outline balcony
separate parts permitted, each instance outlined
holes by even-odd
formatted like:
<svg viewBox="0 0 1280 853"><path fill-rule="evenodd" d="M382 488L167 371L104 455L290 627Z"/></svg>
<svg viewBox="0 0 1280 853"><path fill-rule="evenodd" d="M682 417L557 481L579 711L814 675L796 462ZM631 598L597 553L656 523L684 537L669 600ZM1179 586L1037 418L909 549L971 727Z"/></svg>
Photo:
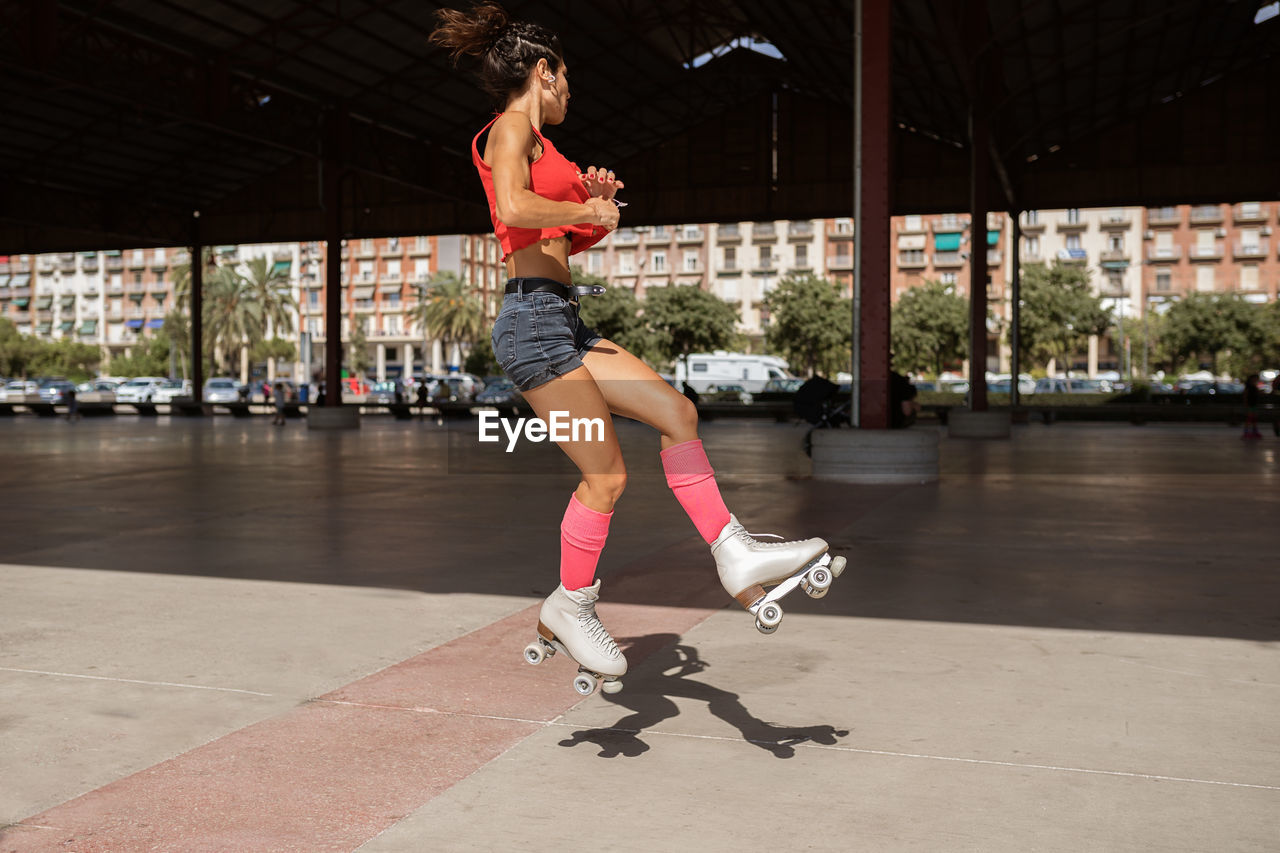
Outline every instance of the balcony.
<svg viewBox="0 0 1280 853"><path fill-rule="evenodd" d="M951 268L963 266L964 259L959 251L946 251L944 252L935 252L933 256L933 266L936 268Z"/></svg>
<svg viewBox="0 0 1280 853"><path fill-rule="evenodd" d="M1023 234L1038 234L1043 232L1046 226L1044 220L1040 218L1037 210L1037 214L1034 221L1024 212L1020 219L1020 227Z"/></svg>
<svg viewBox="0 0 1280 853"><path fill-rule="evenodd" d="M75 256L73 252L68 254L59 254L57 261L57 269L64 274L73 274L76 269Z"/></svg>
<svg viewBox="0 0 1280 853"><path fill-rule="evenodd" d="M138 270L145 269L147 264L145 252L131 252L129 257L128 268L132 270Z"/></svg>
<svg viewBox="0 0 1280 853"><path fill-rule="evenodd" d="M380 292L387 293L400 293L402 286L402 282L399 276L391 278L384 276L379 281L378 287Z"/></svg>
<svg viewBox="0 0 1280 853"><path fill-rule="evenodd" d="M152 270L166 270L168 266L168 259L162 253L161 255L152 257L148 264ZM175 264L180 263L189 263L189 253L186 259L179 261L175 258Z"/></svg>
<svg viewBox="0 0 1280 853"><path fill-rule="evenodd" d="M1088 253L1086 249L1071 247L1069 248L1058 249L1056 257L1059 262L1067 264L1083 265L1088 263Z"/></svg>
<svg viewBox="0 0 1280 853"><path fill-rule="evenodd" d="M1216 224L1222 223L1224 219L1221 207L1217 205L1200 205L1192 207L1190 214L1190 221L1193 225Z"/></svg>
<svg viewBox="0 0 1280 853"><path fill-rule="evenodd" d="M812 240L814 233L814 227L812 221L790 221L787 227L787 236L789 240L806 241Z"/></svg>
<svg viewBox="0 0 1280 853"><path fill-rule="evenodd" d="M969 217L964 217L953 215L932 218L930 225L931 230L935 233L955 233L964 231L969 227L970 221Z"/></svg>
<svg viewBox="0 0 1280 853"><path fill-rule="evenodd" d="M1270 205L1256 202L1252 203L1243 203L1235 205L1233 211L1233 222L1238 223L1255 223L1266 222L1270 216Z"/></svg>
<svg viewBox="0 0 1280 853"><path fill-rule="evenodd" d="M634 245L638 243L639 239L639 233L633 228L621 228L612 233L612 241L615 246L620 245Z"/></svg>
<svg viewBox="0 0 1280 853"><path fill-rule="evenodd" d="M700 226L687 226L679 229L677 233L677 241L682 244L693 243L697 243L703 241L703 233Z"/></svg>
<svg viewBox="0 0 1280 853"><path fill-rule="evenodd" d="M365 259L371 259L376 257L376 247L373 241L361 241L356 250L355 257Z"/></svg>
<svg viewBox="0 0 1280 853"><path fill-rule="evenodd" d="M1181 213L1178 207L1165 207L1163 208L1148 208L1147 223L1149 227L1161 227L1178 226L1182 224Z"/></svg>
<svg viewBox="0 0 1280 853"><path fill-rule="evenodd" d="M1130 295L1123 284L1115 285L1109 281L1100 283L1098 293L1101 298L1125 298Z"/></svg>
<svg viewBox="0 0 1280 853"><path fill-rule="evenodd" d="M99 265L97 253L83 253L82 256L81 267L84 272L98 271Z"/></svg>
<svg viewBox="0 0 1280 853"><path fill-rule="evenodd" d="M742 236L738 223L726 223L717 226L717 242L725 243L732 242L741 242Z"/></svg>
<svg viewBox="0 0 1280 853"><path fill-rule="evenodd" d="M1148 247L1146 256L1147 262L1174 261L1179 261L1182 256L1182 248L1178 246L1170 247Z"/></svg>
<svg viewBox="0 0 1280 853"><path fill-rule="evenodd" d="M1064 233L1078 233L1087 230L1088 226L1088 220L1082 217L1078 217L1073 221L1068 215L1060 218L1056 221L1055 227L1057 232Z"/></svg>
<svg viewBox="0 0 1280 853"><path fill-rule="evenodd" d="M107 271L121 271L124 267L124 258L118 255L112 255L105 258L105 267Z"/></svg>
<svg viewBox="0 0 1280 853"><path fill-rule="evenodd" d="M772 222L764 223L753 223L751 236L753 241L768 241L775 240L777 236L776 225Z"/></svg>
<svg viewBox="0 0 1280 853"><path fill-rule="evenodd" d="M1202 260L1221 260L1224 256L1224 250L1223 245L1219 242L1215 242L1212 246L1204 246L1198 245L1190 248L1189 253L1189 259L1193 261Z"/></svg>
<svg viewBox="0 0 1280 853"><path fill-rule="evenodd" d="M1112 262L1129 262L1129 257L1127 249L1108 249L1100 252L1099 261L1103 263Z"/></svg>
<svg viewBox="0 0 1280 853"><path fill-rule="evenodd" d="M431 254L431 246L429 238L418 238L409 249L409 255L417 257L428 256Z"/></svg>
<svg viewBox="0 0 1280 853"><path fill-rule="evenodd" d="M37 255L36 267L39 272L52 272L55 268L57 260L54 255Z"/></svg>
<svg viewBox="0 0 1280 853"><path fill-rule="evenodd" d="M837 254L828 258L827 267L830 270L852 270L853 266L853 256L850 254Z"/></svg>
<svg viewBox="0 0 1280 853"><path fill-rule="evenodd" d="M1240 259L1259 259L1267 257L1269 253L1269 240L1262 239L1252 243L1246 244L1236 242L1233 247L1233 258Z"/></svg>
<svg viewBox="0 0 1280 853"><path fill-rule="evenodd" d="M898 267L902 269L918 269L927 267L928 263L928 256L926 252L922 251L906 251L904 252L899 252L898 261Z"/></svg>
<svg viewBox="0 0 1280 853"><path fill-rule="evenodd" d="M897 227L897 233L902 234L923 234L928 232L922 217L916 216L914 217L904 217Z"/></svg>

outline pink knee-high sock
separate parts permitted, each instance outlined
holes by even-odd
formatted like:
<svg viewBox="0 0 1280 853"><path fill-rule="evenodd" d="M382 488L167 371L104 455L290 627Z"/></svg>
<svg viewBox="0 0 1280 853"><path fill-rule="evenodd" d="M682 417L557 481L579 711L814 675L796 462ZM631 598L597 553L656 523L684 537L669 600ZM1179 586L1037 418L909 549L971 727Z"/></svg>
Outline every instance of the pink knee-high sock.
<svg viewBox="0 0 1280 853"><path fill-rule="evenodd" d="M561 559L560 570L561 582L566 590L577 590L592 584L599 557L607 539L608 529L613 512L602 513L587 507L578 501L575 493L571 497L561 524Z"/></svg>
<svg viewBox="0 0 1280 853"><path fill-rule="evenodd" d="M660 452L668 484L704 539L709 544L713 542L730 519L730 514L724 503L714 477L714 472L706 455L701 440L696 439L668 447Z"/></svg>

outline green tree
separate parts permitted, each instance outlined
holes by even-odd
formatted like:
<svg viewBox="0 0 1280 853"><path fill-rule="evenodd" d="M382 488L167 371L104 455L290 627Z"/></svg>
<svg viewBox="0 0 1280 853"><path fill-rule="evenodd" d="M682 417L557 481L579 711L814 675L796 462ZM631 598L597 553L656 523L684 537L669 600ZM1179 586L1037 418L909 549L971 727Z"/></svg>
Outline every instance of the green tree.
<svg viewBox="0 0 1280 853"><path fill-rule="evenodd" d="M1099 298L1091 293L1086 268L1055 262L1051 267L1041 263L1027 264L1022 269L1019 351L1023 364L1047 364L1050 360L1063 358L1086 347L1089 336L1105 334L1112 323L1109 311L1103 309Z"/></svg>
<svg viewBox="0 0 1280 853"><path fill-rule="evenodd" d="M203 322L205 343L212 363L216 366L226 368L229 375L235 372L232 354L237 353L252 340L260 336L264 325L264 317L262 305L248 280L228 267L221 266L205 278Z"/></svg>
<svg viewBox="0 0 1280 853"><path fill-rule="evenodd" d="M764 297L763 306L770 314L765 336L766 349L785 357L795 370L804 369L809 376L819 373L832 375L851 366L852 300L842 298L838 287L827 279L808 274L786 276Z"/></svg>
<svg viewBox="0 0 1280 853"><path fill-rule="evenodd" d="M901 372L931 373L936 376L942 373L945 365L966 359L969 346L969 301L955 292L955 285L929 280L904 292L891 310L891 342L894 368Z"/></svg>
<svg viewBox="0 0 1280 853"><path fill-rule="evenodd" d="M580 268L574 267L572 279L576 285L601 285L606 287L605 293L586 297L580 300L580 315L584 323L594 329L604 337L651 364L657 359L641 311L641 304L636 298L633 291L626 287L612 286L603 278L585 273Z"/></svg>
<svg viewBox="0 0 1280 853"><path fill-rule="evenodd" d="M365 328L365 318L357 317L353 325L348 342L348 351L347 366L352 376L363 378L371 365Z"/></svg>
<svg viewBox="0 0 1280 853"><path fill-rule="evenodd" d="M97 346L68 340L44 341L37 339L27 370L33 376L61 376L76 382L84 381L93 377L102 358L101 350Z"/></svg>
<svg viewBox="0 0 1280 853"><path fill-rule="evenodd" d="M409 313L409 319L424 329L425 344L432 339L441 340L445 350L445 359L451 358L451 344L472 346L486 337L486 327L484 305L479 295L472 291L453 272L439 272L432 276L419 293L419 301Z"/></svg>
<svg viewBox="0 0 1280 853"><path fill-rule="evenodd" d="M289 275L277 269L274 263L264 256L257 256L243 263L246 272L242 275L261 308L265 324L259 339L264 341L268 335L292 334L293 330L293 313L297 307L290 291L291 283Z"/></svg>
<svg viewBox="0 0 1280 853"><path fill-rule="evenodd" d="M1130 343L1133 373L1145 380L1147 376L1141 376L1145 356L1148 374L1161 370L1168 372L1175 372L1177 366L1173 356L1166 344L1164 336L1164 316L1158 312L1149 310L1145 317L1129 317L1122 320L1123 333Z"/></svg>
<svg viewBox="0 0 1280 853"><path fill-rule="evenodd" d="M39 351L39 341L33 337L21 334L14 323L6 318L0 318L0 376L11 377L25 377L33 374L29 367Z"/></svg>
<svg viewBox="0 0 1280 853"><path fill-rule="evenodd" d="M1205 365L1216 375L1222 370L1238 377L1243 377L1264 365L1264 361L1274 348L1274 329L1266 309L1245 300L1239 293L1191 293L1171 306L1165 316L1162 337L1176 361Z"/></svg>
<svg viewBox="0 0 1280 853"><path fill-rule="evenodd" d="M175 296L175 306L177 310L184 311L189 314L192 281L190 259L187 262L175 265L172 269L172 278ZM206 280L208 275L216 269L216 262L211 248L206 247L203 252Z"/></svg>
<svg viewBox="0 0 1280 853"><path fill-rule="evenodd" d="M644 305L644 318L650 333L653 349L659 359L668 364L695 352L710 351L730 345L734 339L739 310L732 304L696 286L675 286L648 288Z"/></svg>

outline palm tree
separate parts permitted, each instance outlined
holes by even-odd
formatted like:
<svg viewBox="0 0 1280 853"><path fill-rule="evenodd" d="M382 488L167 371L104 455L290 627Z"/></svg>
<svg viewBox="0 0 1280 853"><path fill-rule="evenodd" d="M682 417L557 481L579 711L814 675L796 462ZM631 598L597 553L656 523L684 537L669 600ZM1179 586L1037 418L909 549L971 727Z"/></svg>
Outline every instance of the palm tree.
<svg viewBox="0 0 1280 853"><path fill-rule="evenodd" d="M296 310L296 303L290 291L291 287L290 276L276 269L275 265L264 256L252 258L244 264L249 273L244 277L262 308L263 314L266 321L266 335L291 334L293 330L293 316L292 311Z"/></svg>
<svg viewBox="0 0 1280 853"><path fill-rule="evenodd" d="M485 333L484 307L481 298L476 294L468 291L467 287L453 272L439 272L430 279L420 292L418 304L410 311L409 318L423 329L426 342L433 338L442 340L448 358L451 344L475 344Z"/></svg>
<svg viewBox="0 0 1280 853"><path fill-rule="evenodd" d="M248 341L260 336L265 325L262 307L251 285L245 277L226 267L220 267L205 280L205 293L203 317L205 336L212 362L217 366L219 350L225 356L235 349L245 347Z"/></svg>
<svg viewBox="0 0 1280 853"><path fill-rule="evenodd" d="M174 265L172 274L175 297L175 309L181 312L189 312L189 304L191 292L191 272L189 255L186 263ZM212 248L206 247L203 252L206 275L206 279L216 269Z"/></svg>

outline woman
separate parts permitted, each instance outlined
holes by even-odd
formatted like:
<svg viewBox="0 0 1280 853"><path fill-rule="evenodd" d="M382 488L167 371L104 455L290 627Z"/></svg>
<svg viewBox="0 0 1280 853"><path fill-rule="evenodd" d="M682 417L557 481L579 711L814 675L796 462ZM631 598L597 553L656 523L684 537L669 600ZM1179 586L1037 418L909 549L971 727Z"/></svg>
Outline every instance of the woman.
<svg viewBox="0 0 1280 853"><path fill-rule="evenodd" d="M605 425L603 439L558 443L580 470L583 478L570 500L561 524L561 584L542 605L537 640L525 652L533 664L559 649L574 659L582 668L574 687L588 695L602 676L606 693L620 689L627 662L594 612L601 584L594 576L615 505L626 484L626 474L610 412L648 423L661 433L661 458L669 485L712 551L726 590L760 618L763 587L815 567L810 577L823 589L844 565L842 557L831 562L823 539L764 544L752 539L725 507L697 432L697 408L637 358L584 325L579 318L579 291L570 284L569 256L591 246L617 227L620 213L613 199L623 185L610 170L592 165L584 174L541 133L544 126L563 123L570 98L567 70L558 37L538 24L511 21L501 6L484 2L468 12L441 10L432 41L451 50L455 64L464 54L480 58L480 83L502 110L474 139L471 152L489 202L495 234L502 243L509 280L491 340L497 360L539 418L548 421L552 412L568 412L572 418L600 419ZM763 630L773 630L782 614L776 606L764 616Z"/></svg>

